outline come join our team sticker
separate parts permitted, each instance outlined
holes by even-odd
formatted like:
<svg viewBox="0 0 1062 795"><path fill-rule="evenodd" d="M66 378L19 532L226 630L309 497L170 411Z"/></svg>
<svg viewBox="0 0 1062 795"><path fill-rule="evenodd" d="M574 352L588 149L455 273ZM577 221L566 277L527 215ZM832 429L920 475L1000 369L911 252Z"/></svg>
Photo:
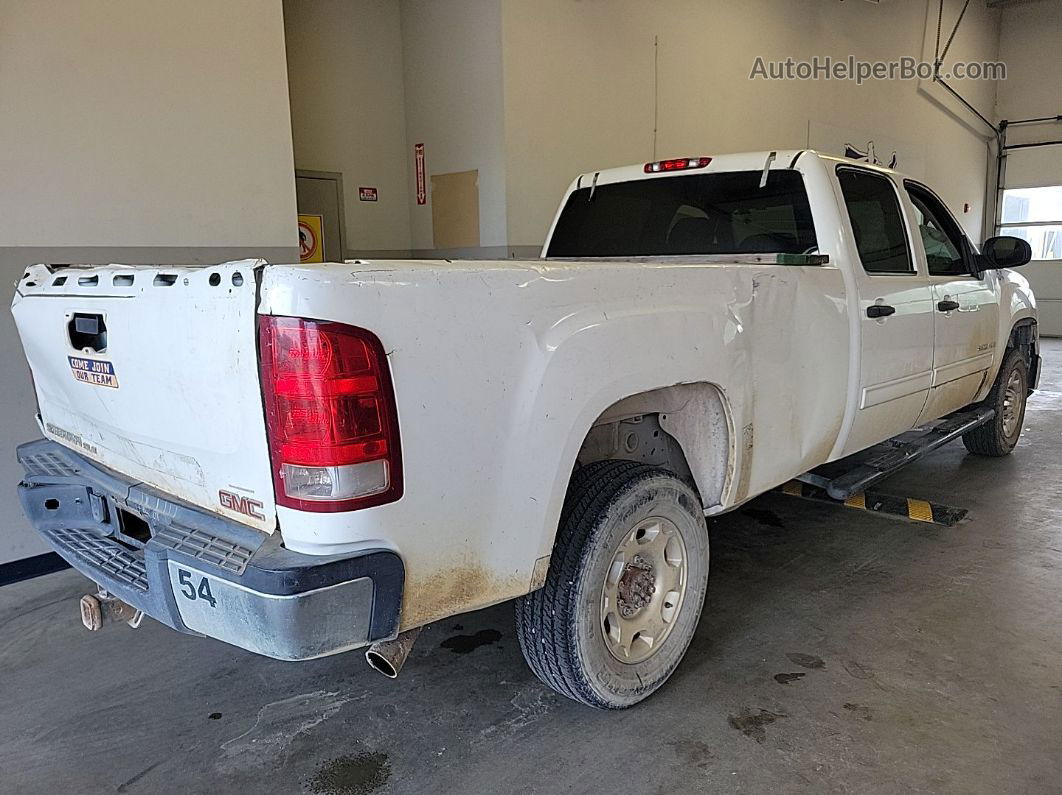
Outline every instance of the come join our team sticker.
<svg viewBox="0 0 1062 795"><path fill-rule="evenodd" d="M92 385L117 389L119 385L112 362L102 360L95 360L78 357L68 356L69 361L73 376L78 381Z"/></svg>

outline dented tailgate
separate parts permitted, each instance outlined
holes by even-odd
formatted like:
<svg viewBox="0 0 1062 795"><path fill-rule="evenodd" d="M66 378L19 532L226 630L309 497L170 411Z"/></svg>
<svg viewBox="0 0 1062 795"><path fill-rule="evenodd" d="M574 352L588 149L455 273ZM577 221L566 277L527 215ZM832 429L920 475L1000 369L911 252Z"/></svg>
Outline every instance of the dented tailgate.
<svg viewBox="0 0 1062 795"><path fill-rule="evenodd" d="M45 435L118 472L198 506L270 533L275 528L276 516L259 379L256 339L256 270L265 264L258 259L201 268L175 268L115 266L53 269L40 265L31 267L19 282L12 310L33 375Z"/></svg>

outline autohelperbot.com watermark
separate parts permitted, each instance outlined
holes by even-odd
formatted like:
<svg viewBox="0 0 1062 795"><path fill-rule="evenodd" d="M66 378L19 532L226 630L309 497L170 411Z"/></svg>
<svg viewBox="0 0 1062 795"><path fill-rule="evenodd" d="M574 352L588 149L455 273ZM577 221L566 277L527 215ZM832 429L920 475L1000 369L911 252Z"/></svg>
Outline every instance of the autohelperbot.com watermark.
<svg viewBox="0 0 1062 795"><path fill-rule="evenodd" d="M759 55L755 58L748 79L779 80L826 80L853 81L860 85L873 80L930 80L936 76L945 80L1005 80L1007 71L1005 62L995 61L977 61L959 62L945 66L908 56L886 61L862 60L850 55L845 58L827 56L813 56L810 60L797 60L791 57L781 60L768 60Z"/></svg>

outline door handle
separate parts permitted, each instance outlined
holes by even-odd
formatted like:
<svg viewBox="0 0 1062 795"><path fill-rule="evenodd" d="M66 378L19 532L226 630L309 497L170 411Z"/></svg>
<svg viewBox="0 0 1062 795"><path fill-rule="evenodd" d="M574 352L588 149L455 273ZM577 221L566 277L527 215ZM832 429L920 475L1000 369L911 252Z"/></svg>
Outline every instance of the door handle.
<svg viewBox="0 0 1062 795"><path fill-rule="evenodd" d="M83 351L87 349L100 353L106 350L107 342L107 329L104 317L100 314L79 313L75 312L67 324L69 340L73 348L77 351Z"/></svg>
<svg viewBox="0 0 1062 795"><path fill-rule="evenodd" d="M960 305L957 301L948 299L938 302L937 307L938 311L943 312L948 312L959 309Z"/></svg>
<svg viewBox="0 0 1062 795"><path fill-rule="evenodd" d="M883 318L894 314L896 310L893 306L881 304L875 304L867 307L866 313L869 318Z"/></svg>

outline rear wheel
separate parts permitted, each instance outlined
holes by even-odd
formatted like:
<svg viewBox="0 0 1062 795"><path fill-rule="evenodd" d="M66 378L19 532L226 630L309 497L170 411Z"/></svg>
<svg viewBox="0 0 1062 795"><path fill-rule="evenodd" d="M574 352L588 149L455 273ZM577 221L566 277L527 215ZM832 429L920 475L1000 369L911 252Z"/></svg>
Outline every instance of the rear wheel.
<svg viewBox="0 0 1062 795"><path fill-rule="evenodd" d="M1028 387L1028 372L1025 360L1020 351L1012 349L1007 353L991 391L985 400L984 405L994 408L996 413L992 420L964 434L962 438L965 446L972 453L985 456L1000 457L1009 454L1017 444L1023 424Z"/></svg>
<svg viewBox="0 0 1062 795"><path fill-rule="evenodd" d="M577 470L569 487L545 587L517 601L517 628L522 651L532 669L542 681L565 696L597 708L623 708L641 701L662 685L678 666L697 628L707 585L708 569L708 539L703 509L694 491L670 471L632 462L603 460Z"/></svg>

